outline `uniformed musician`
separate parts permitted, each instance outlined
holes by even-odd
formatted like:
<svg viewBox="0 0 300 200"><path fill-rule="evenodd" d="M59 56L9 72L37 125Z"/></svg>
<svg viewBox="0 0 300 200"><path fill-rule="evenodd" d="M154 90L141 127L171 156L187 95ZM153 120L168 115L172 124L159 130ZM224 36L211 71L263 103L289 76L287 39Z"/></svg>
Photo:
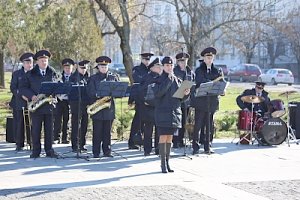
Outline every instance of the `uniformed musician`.
<svg viewBox="0 0 300 200"><path fill-rule="evenodd" d="M66 94L60 94L56 96L58 97L58 100L55 110L54 132L54 140L62 143L63 144L69 144L67 131L68 131L69 111L69 106L68 95ZM63 71L61 75L61 81L64 83L69 83L69 81L74 65L75 64L73 60L69 58L62 59L62 63Z"/></svg>
<svg viewBox="0 0 300 200"><path fill-rule="evenodd" d="M30 114L32 122L32 154L29 156L32 158L39 158L41 151L41 136L42 124L44 124L44 148L46 153L46 157L57 158L58 154L54 151L52 147L53 137L53 121L52 117L53 105L54 104L48 103L43 104ZM22 94L27 97L31 101L39 101L39 95L42 82L54 82L52 81L58 77L54 69L48 65L48 61L51 56L50 52L46 50L39 50L34 56L35 61L36 59L36 64L33 69L26 74L26 78L22 86Z"/></svg>
<svg viewBox="0 0 300 200"><path fill-rule="evenodd" d="M149 70L147 66L149 65L150 57L154 55L151 53L142 53L141 56L141 64L137 66L135 66L132 70L132 74L134 82L134 84L132 88L130 98L129 96L128 104L131 105L135 103L135 112L131 125L130 136L128 141L128 145L129 149L138 149L138 148L134 143L133 139L132 139L134 135L135 134L139 132L143 132L144 128L144 125L142 124L141 117L141 110L140 106L142 102L141 101L138 96L139 86L144 77L148 74Z"/></svg>
<svg viewBox="0 0 300 200"><path fill-rule="evenodd" d="M102 94L99 90L101 82L108 81L119 81L118 77L114 74L108 71L108 66L111 62L110 58L106 56L99 56L96 60L98 72L90 77L88 84L88 93L93 103L100 99L108 97L110 99L106 102L110 102L110 105L105 107L91 116L93 124L93 136L92 143L93 147L92 149L94 158L100 158L101 145L102 146L103 156L106 157L112 157L111 150L111 129L113 121L115 118L115 106L114 102L113 97L109 96L109 97Z"/></svg>
<svg viewBox="0 0 300 200"><path fill-rule="evenodd" d="M24 123L23 108L27 108L27 101L28 99L24 96L21 95L20 90L23 81L24 82L26 78L26 73L32 69L33 65L33 58L34 54L28 52L21 55L20 60L22 63L22 68L13 72L12 75L10 89L13 95L10 104L13 109L13 117L15 132L16 151L20 151L23 149L24 145L25 132L25 128L27 128L26 134L27 138L27 143L30 143L30 129L29 127L25 127Z"/></svg>
<svg viewBox="0 0 300 200"><path fill-rule="evenodd" d="M142 111L143 114L141 115L142 121L145 124L144 129L144 154L145 156L149 156L152 150L152 141L153 129L154 131L154 135L155 139L154 146L155 150L155 154L158 155L159 154L158 143L159 138L157 132L157 128L156 130L154 115L155 99L147 99L147 95L148 87L153 87L162 72L162 64L159 57L156 57L152 56L150 61L151 61L148 67L150 70L149 72L142 81L141 84L141 89L140 96L141 94L141 99L143 99Z"/></svg>
<svg viewBox="0 0 300 200"><path fill-rule="evenodd" d="M177 64L174 69L174 73L177 77L183 81L186 80L193 81L194 83L195 79L195 74L187 64L190 57L191 56L187 53L183 52L176 54L176 58ZM173 148L183 147L184 145L184 141L185 127L187 114L189 111L190 102L188 101L184 101L181 106L182 112L182 128L179 129L177 134L174 135L173 140Z"/></svg>
<svg viewBox="0 0 300 200"><path fill-rule="evenodd" d="M182 127L182 121L181 123L182 116L181 105L182 99L174 98L173 95L177 90L180 87L181 81L174 75L173 70L174 66L173 61L171 57L165 56L162 61L163 67L163 72L158 81L154 87L154 91L156 99L155 106L155 121L157 129L159 136L159 151L161 159L161 169L162 173L173 172L175 171L170 168L169 162L171 147L172 138L177 129ZM185 97L183 98L187 98L187 96L190 92L190 88L184 91Z"/></svg>
<svg viewBox="0 0 300 200"><path fill-rule="evenodd" d="M192 143L193 150L193 154L198 154L200 149L199 140L199 136L200 130L202 127L205 131L204 144L204 154L210 154L215 152L210 148L210 135L213 134L213 118L214 112L218 109L219 105L219 96L208 96L209 99L205 96L198 97L192 99L192 106L195 107L195 124L193 138L193 145ZM222 77L222 71L213 66L213 59L217 52L215 48L209 47L204 49L201 53L201 56L205 59L196 70L195 75L196 89L203 83L213 81L217 78ZM223 82L223 79L219 80ZM209 121L208 119L209 116Z"/></svg>
<svg viewBox="0 0 300 200"><path fill-rule="evenodd" d="M87 94L87 84L89 76L88 72L87 72L90 61L86 60L83 60L77 63L77 68L74 73L70 77L70 82L77 87L72 87L71 91L75 89L76 96L71 97L71 94L69 97L69 102L71 110L71 136L72 152L84 151L88 151L85 147L88 122L87 106L89 105L90 101ZM78 88L79 86L81 95L79 96ZM78 130L79 126L81 130ZM79 125L80 122L80 126Z"/></svg>

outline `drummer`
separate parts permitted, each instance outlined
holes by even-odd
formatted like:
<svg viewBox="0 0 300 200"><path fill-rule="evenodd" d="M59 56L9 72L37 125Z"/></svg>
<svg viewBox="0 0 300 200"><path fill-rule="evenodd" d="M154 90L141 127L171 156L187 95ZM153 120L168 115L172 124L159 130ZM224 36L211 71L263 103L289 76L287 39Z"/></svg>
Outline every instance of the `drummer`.
<svg viewBox="0 0 300 200"><path fill-rule="evenodd" d="M243 110L250 111L252 111L252 102L253 104L253 112L257 112L258 113L263 117L267 116L268 112L268 106L270 102L270 100L268 96L268 91L267 93L264 89L264 85L265 87L266 83L258 81L256 81L255 84L255 88L250 89L246 89L243 93L236 98L237 105Z"/></svg>

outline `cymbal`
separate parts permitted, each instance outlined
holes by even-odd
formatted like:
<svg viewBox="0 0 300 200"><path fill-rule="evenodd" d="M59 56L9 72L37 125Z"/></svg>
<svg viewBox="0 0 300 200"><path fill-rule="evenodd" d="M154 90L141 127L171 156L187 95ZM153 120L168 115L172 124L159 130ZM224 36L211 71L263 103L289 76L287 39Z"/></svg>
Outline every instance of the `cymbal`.
<svg viewBox="0 0 300 200"><path fill-rule="evenodd" d="M262 97L257 96L253 95L247 95L249 96L245 96L241 97L241 100L248 103L260 103L264 101L264 98Z"/></svg>
<svg viewBox="0 0 300 200"><path fill-rule="evenodd" d="M292 91L286 91L279 94L279 96L284 96L292 94L298 92L294 90L290 90Z"/></svg>

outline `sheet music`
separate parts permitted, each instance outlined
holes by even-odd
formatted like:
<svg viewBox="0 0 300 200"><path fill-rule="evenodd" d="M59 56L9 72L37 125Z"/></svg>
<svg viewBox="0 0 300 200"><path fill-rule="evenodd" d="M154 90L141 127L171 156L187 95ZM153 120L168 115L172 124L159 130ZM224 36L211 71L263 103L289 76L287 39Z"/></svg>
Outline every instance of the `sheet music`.
<svg viewBox="0 0 300 200"><path fill-rule="evenodd" d="M184 80L181 84L179 88L177 90L173 95L174 98L178 98L182 99L185 95L184 96L184 92L186 89L190 89L194 84L194 82L188 80Z"/></svg>

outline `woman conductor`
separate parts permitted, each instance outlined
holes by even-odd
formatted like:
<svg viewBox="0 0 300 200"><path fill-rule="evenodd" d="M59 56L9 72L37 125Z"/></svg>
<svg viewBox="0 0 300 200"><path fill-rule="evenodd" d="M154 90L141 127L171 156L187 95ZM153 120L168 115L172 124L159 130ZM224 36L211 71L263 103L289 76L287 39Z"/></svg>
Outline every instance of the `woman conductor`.
<svg viewBox="0 0 300 200"><path fill-rule="evenodd" d="M161 167L162 173L173 172L175 171L170 168L169 163L170 154L172 139L174 134L181 126L182 113L181 109L181 105L182 99L172 97L173 95L179 87L181 83L180 79L175 76L173 72L174 66L172 58L167 56L163 58L162 62L163 66L163 72L156 84L153 88L156 99L155 108L155 122L157 127L157 131L159 135L159 151L161 159ZM190 93L190 89L184 91L185 97Z"/></svg>

